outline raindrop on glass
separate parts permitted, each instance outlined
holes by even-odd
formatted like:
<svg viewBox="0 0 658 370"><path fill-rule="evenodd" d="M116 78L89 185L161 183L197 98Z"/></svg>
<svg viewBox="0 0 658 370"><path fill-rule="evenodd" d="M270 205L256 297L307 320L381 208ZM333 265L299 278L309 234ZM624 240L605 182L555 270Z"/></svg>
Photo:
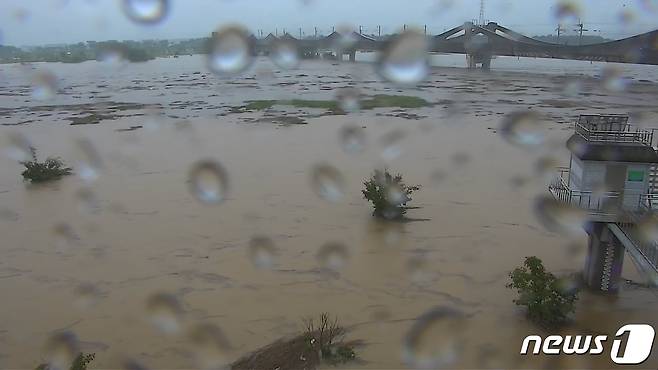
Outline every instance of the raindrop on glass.
<svg viewBox="0 0 658 370"><path fill-rule="evenodd" d="M172 295L165 293L156 293L148 298L146 304L146 308L149 320L160 332L167 334L175 334L180 330L183 310L181 305L177 299Z"/></svg>
<svg viewBox="0 0 658 370"><path fill-rule="evenodd" d="M249 242L249 249L248 251L249 257L255 267L262 269L272 269L274 265L276 256L278 254L276 246L270 238L263 236L254 236Z"/></svg>
<svg viewBox="0 0 658 370"><path fill-rule="evenodd" d="M623 71L618 67L611 66L607 66L602 69L601 74L601 84L605 90L615 93L616 92L620 92L625 91L630 81L623 76Z"/></svg>
<svg viewBox="0 0 658 370"><path fill-rule="evenodd" d="M52 230L55 239L56 245L59 248L66 249L78 243L80 239L73 229L72 226L64 222L59 223L55 224Z"/></svg>
<svg viewBox="0 0 658 370"><path fill-rule="evenodd" d="M346 264L349 257L349 252L347 247L343 244L335 242L330 242L323 245L320 249L317 255L317 259L323 268L333 271L338 271L342 269Z"/></svg>
<svg viewBox="0 0 658 370"><path fill-rule="evenodd" d="M425 313L416 320L403 339L403 360L410 367L420 369L452 368L459 361L464 349L465 340L462 334L467 326L467 321L462 313L454 309L446 307L437 307Z"/></svg>
<svg viewBox="0 0 658 370"><path fill-rule="evenodd" d="M194 357L198 368L206 370L217 369L224 369L228 361L228 353L230 345L222 330L218 326L211 324L203 323L195 326L190 332L190 341L193 347Z"/></svg>
<svg viewBox="0 0 658 370"><path fill-rule="evenodd" d="M79 160L77 165L76 172L81 179L89 183L97 180L104 167L103 159L92 142L87 139L80 139L75 142Z"/></svg>
<svg viewBox="0 0 658 370"><path fill-rule="evenodd" d="M96 305L100 299L101 293L99 289L95 285L88 283L84 283L75 288L75 299L74 303L76 307L84 310L89 309Z"/></svg>
<svg viewBox="0 0 658 370"><path fill-rule="evenodd" d="M361 96L360 92L357 88L349 87L345 87L347 88L342 88L337 91L336 96L338 103L339 108L343 111L347 113L354 113L360 111L360 102Z"/></svg>
<svg viewBox="0 0 658 370"><path fill-rule="evenodd" d="M342 174L334 167L327 164L321 164L314 167L311 174L311 184L313 189L317 195L326 200L332 202L338 202L343 198L344 194L345 183Z"/></svg>
<svg viewBox="0 0 658 370"><path fill-rule="evenodd" d="M11 132L6 135L7 139L7 146L5 151L7 156L12 159L18 161L29 161L35 159L32 152L32 145L25 135L19 132Z"/></svg>
<svg viewBox="0 0 658 370"><path fill-rule="evenodd" d="M84 187L80 189L76 192L75 196L78 202L78 206L79 210L83 213L96 214L100 209L100 202L96 195L91 188Z"/></svg>
<svg viewBox="0 0 658 370"><path fill-rule="evenodd" d="M228 176L226 170L218 163L212 160L202 160L192 166L189 177L190 189L193 195L201 202L207 204L220 204L225 200L228 190Z"/></svg>
<svg viewBox="0 0 658 370"><path fill-rule="evenodd" d="M415 255L409 259L407 263L407 267L410 277L411 281L415 284L420 285L424 285L430 282L431 278L431 273L429 264L426 255Z"/></svg>
<svg viewBox="0 0 658 370"><path fill-rule="evenodd" d="M253 47L253 43L246 30L236 26L221 29L213 33L208 54L208 65L210 70L215 73L222 75L235 75L244 71L251 65L254 52Z"/></svg>
<svg viewBox="0 0 658 370"><path fill-rule="evenodd" d="M555 18L560 21L564 20L568 20L579 21L582 16L581 8L578 1L574 0L559 0L555 6L554 13Z"/></svg>
<svg viewBox="0 0 658 370"><path fill-rule="evenodd" d="M75 358L80 352L79 345L79 341L75 333L68 331L56 333L49 338L46 343L45 348L48 364L47 368L51 370L68 370L71 366Z"/></svg>
<svg viewBox="0 0 658 370"><path fill-rule="evenodd" d="M154 24L160 22L167 16L169 9L169 0L123 0L123 10L127 17L136 22L146 24Z"/></svg>
<svg viewBox="0 0 658 370"><path fill-rule="evenodd" d="M54 74L49 71L38 71L33 77L32 84L32 97L36 100L49 100L55 97L58 91L58 82L57 78Z"/></svg>
<svg viewBox="0 0 658 370"><path fill-rule="evenodd" d="M506 115L503 120L500 128L500 132L507 141L513 144L521 147L532 148L540 145L544 143L544 135L541 129L541 118L539 114L532 112L513 112Z"/></svg>
<svg viewBox="0 0 658 370"><path fill-rule="evenodd" d="M359 126L355 125L347 125L340 129L340 140L341 146L346 153L351 154L357 154L363 152L365 145L365 133L363 129Z"/></svg>
<svg viewBox="0 0 658 370"><path fill-rule="evenodd" d="M277 39L271 44L270 56L271 60L279 67L286 70L297 68L300 63L300 59L298 47L296 41L289 39Z"/></svg>
<svg viewBox="0 0 658 370"><path fill-rule="evenodd" d="M582 231L588 220L587 213L583 210L566 203L559 201L550 196L539 196L535 201L535 214L539 220L547 230L564 234L576 234Z"/></svg>
<svg viewBox="0 0 658 370"><path fill-rule="evenodd" d="M399 157L402 153L402 142L406 135L404 131L400 130L395 130L386 134L382 137L381 141L383 148L381 152L382 158L388 161L394 160Z"/></svg>
<svg viewBox="0 0 658 370"><path fill-rule="evenodd" d="M413 31L407 31L393 38L381 53L377 68L380 75L385 79L391 82L402 85L413 85L418 83L425 79L429 72L428 42L426 38L423 34Z"/></svg>

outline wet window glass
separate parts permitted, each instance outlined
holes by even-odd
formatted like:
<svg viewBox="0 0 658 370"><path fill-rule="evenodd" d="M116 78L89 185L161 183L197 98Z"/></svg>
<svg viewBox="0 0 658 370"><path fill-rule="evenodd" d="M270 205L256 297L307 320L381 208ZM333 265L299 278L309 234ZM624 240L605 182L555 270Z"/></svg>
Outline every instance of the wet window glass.
<svg viewBox="0 0 658 370"><path fill-rule="evenodd" d="M343 369L658 369L658 345L648 342L658 323L658 0L0 0L0 369L81 370L106 369L296 370Z"/></svg>

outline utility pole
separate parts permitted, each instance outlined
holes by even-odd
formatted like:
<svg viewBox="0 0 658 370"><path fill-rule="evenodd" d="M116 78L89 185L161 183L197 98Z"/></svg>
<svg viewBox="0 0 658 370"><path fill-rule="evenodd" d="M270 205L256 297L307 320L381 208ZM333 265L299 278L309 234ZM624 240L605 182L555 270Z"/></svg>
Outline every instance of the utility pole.
<svg viewBox="0 0 658 370"><path fill-rule="evenodd" d="M363 34L363 26L359 26L359 34Z"/></svg>
<svg viewBox="0 0 658 370"><path fill-rule="evenodd" d="M314 35L317 40L318 37L318 31L317 27L314 27Z"/></svg>
<svg viewBox="0 0 658 370"><path fill-rule="evenodd" d="M427 35L427 25L424 25L424 34Z"/></svg>
<svg viewBox="0 0 658 370"><path fill-rule="evenodd" d="M405 23L403 26L403 31L406 31L407 27L407 26Z"/></svg>
<svg viewBox="0 0 658 370"><path fill-rule="evenodd" d="M381 25L378 25L378 36L381 37Z"/></svg>
<svg viewBox="0 0 658 370"><path fill-rule="evenodd" d="M278 28L275 28L275 36L279 37L278 36Z"/></svg>
<svg viewBox="0 0 658 370"><path fill-rule="evenodd" d="M299 29L299 34L301 40L303 38L303 34L301 26Z"/></svg>
<svg viewBox="0 0 658 370"><path fill-rule="evenodd" d="M562 28L562 24L558 24L557 29L556 27L557 35L557 40L559 41L561 35L563 31L566 31L564 30L566 29Z"/></svg>
<svg viewBox="0 0 658 370"><path fill-rule="evenodd" d="M332 33L335 33L335 26L332 26Z"/></svg>
<svg viewBox="0 0 658 370"><path fill-rule="evenodd" d="M579 28L573 31L579 32L579 45L582 45L582 42L583 32L589 31L588 29L584 29L584 25L582 21L579 21L579 22L576 26Z"/></svg>

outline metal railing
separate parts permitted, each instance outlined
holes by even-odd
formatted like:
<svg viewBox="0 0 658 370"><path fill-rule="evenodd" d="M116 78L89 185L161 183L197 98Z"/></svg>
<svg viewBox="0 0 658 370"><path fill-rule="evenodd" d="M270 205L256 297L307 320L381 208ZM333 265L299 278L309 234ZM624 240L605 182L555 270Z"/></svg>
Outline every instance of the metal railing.
<svg viewBox="0 0 658 370"><path fill-rule="evenodd" d="M650 220L658 215L658 194L650 194L624 195L614 192L594 192L571 189L569 185L569 168L558 168L559 173L549 185L549 190L556 200L587 211L598 216L611 216L609 223L618 225L633 245L635 256L641 257L635 263L641 263L644 271L650 278L653 285L658 285L658 240L652 240L643 235L640 231L641 225L652 222L658 225L658 219Z"/></svg>
<svg viewBox="0 0 658 370"><path fill-rule="evenodd" d="M621 194L617 192L598 192L573 189L569 186L569 168L558 168L559 175L554 178L549 185L549 190L556 200L594 213L612 215L617 215L630 212L642 214L658 210L658 194Z"/></svg>
<svg viewBox="0 0 658 370"><path fill-rule="evenodd" d="M634 131L631 126L626 124L609 124L593 126L589 126L589 127L579 123L575 123L575 133L590 142L630 143L634 143L651 146L653 141L653 131L647 130L642 130L637 127Z"/></svg>

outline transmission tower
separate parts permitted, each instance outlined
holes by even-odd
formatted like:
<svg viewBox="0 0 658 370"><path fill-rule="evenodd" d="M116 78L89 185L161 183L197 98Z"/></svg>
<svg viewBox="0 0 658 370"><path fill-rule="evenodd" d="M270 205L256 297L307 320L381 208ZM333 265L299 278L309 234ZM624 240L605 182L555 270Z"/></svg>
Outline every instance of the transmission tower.
<svg viewBox="0 0 658 370"><path fill-rule="evenodd" d="M485 5L485 0L481 0L480 3L480 12L479 16L478 25L483 26L485 21L484 17Z"/></svg>

